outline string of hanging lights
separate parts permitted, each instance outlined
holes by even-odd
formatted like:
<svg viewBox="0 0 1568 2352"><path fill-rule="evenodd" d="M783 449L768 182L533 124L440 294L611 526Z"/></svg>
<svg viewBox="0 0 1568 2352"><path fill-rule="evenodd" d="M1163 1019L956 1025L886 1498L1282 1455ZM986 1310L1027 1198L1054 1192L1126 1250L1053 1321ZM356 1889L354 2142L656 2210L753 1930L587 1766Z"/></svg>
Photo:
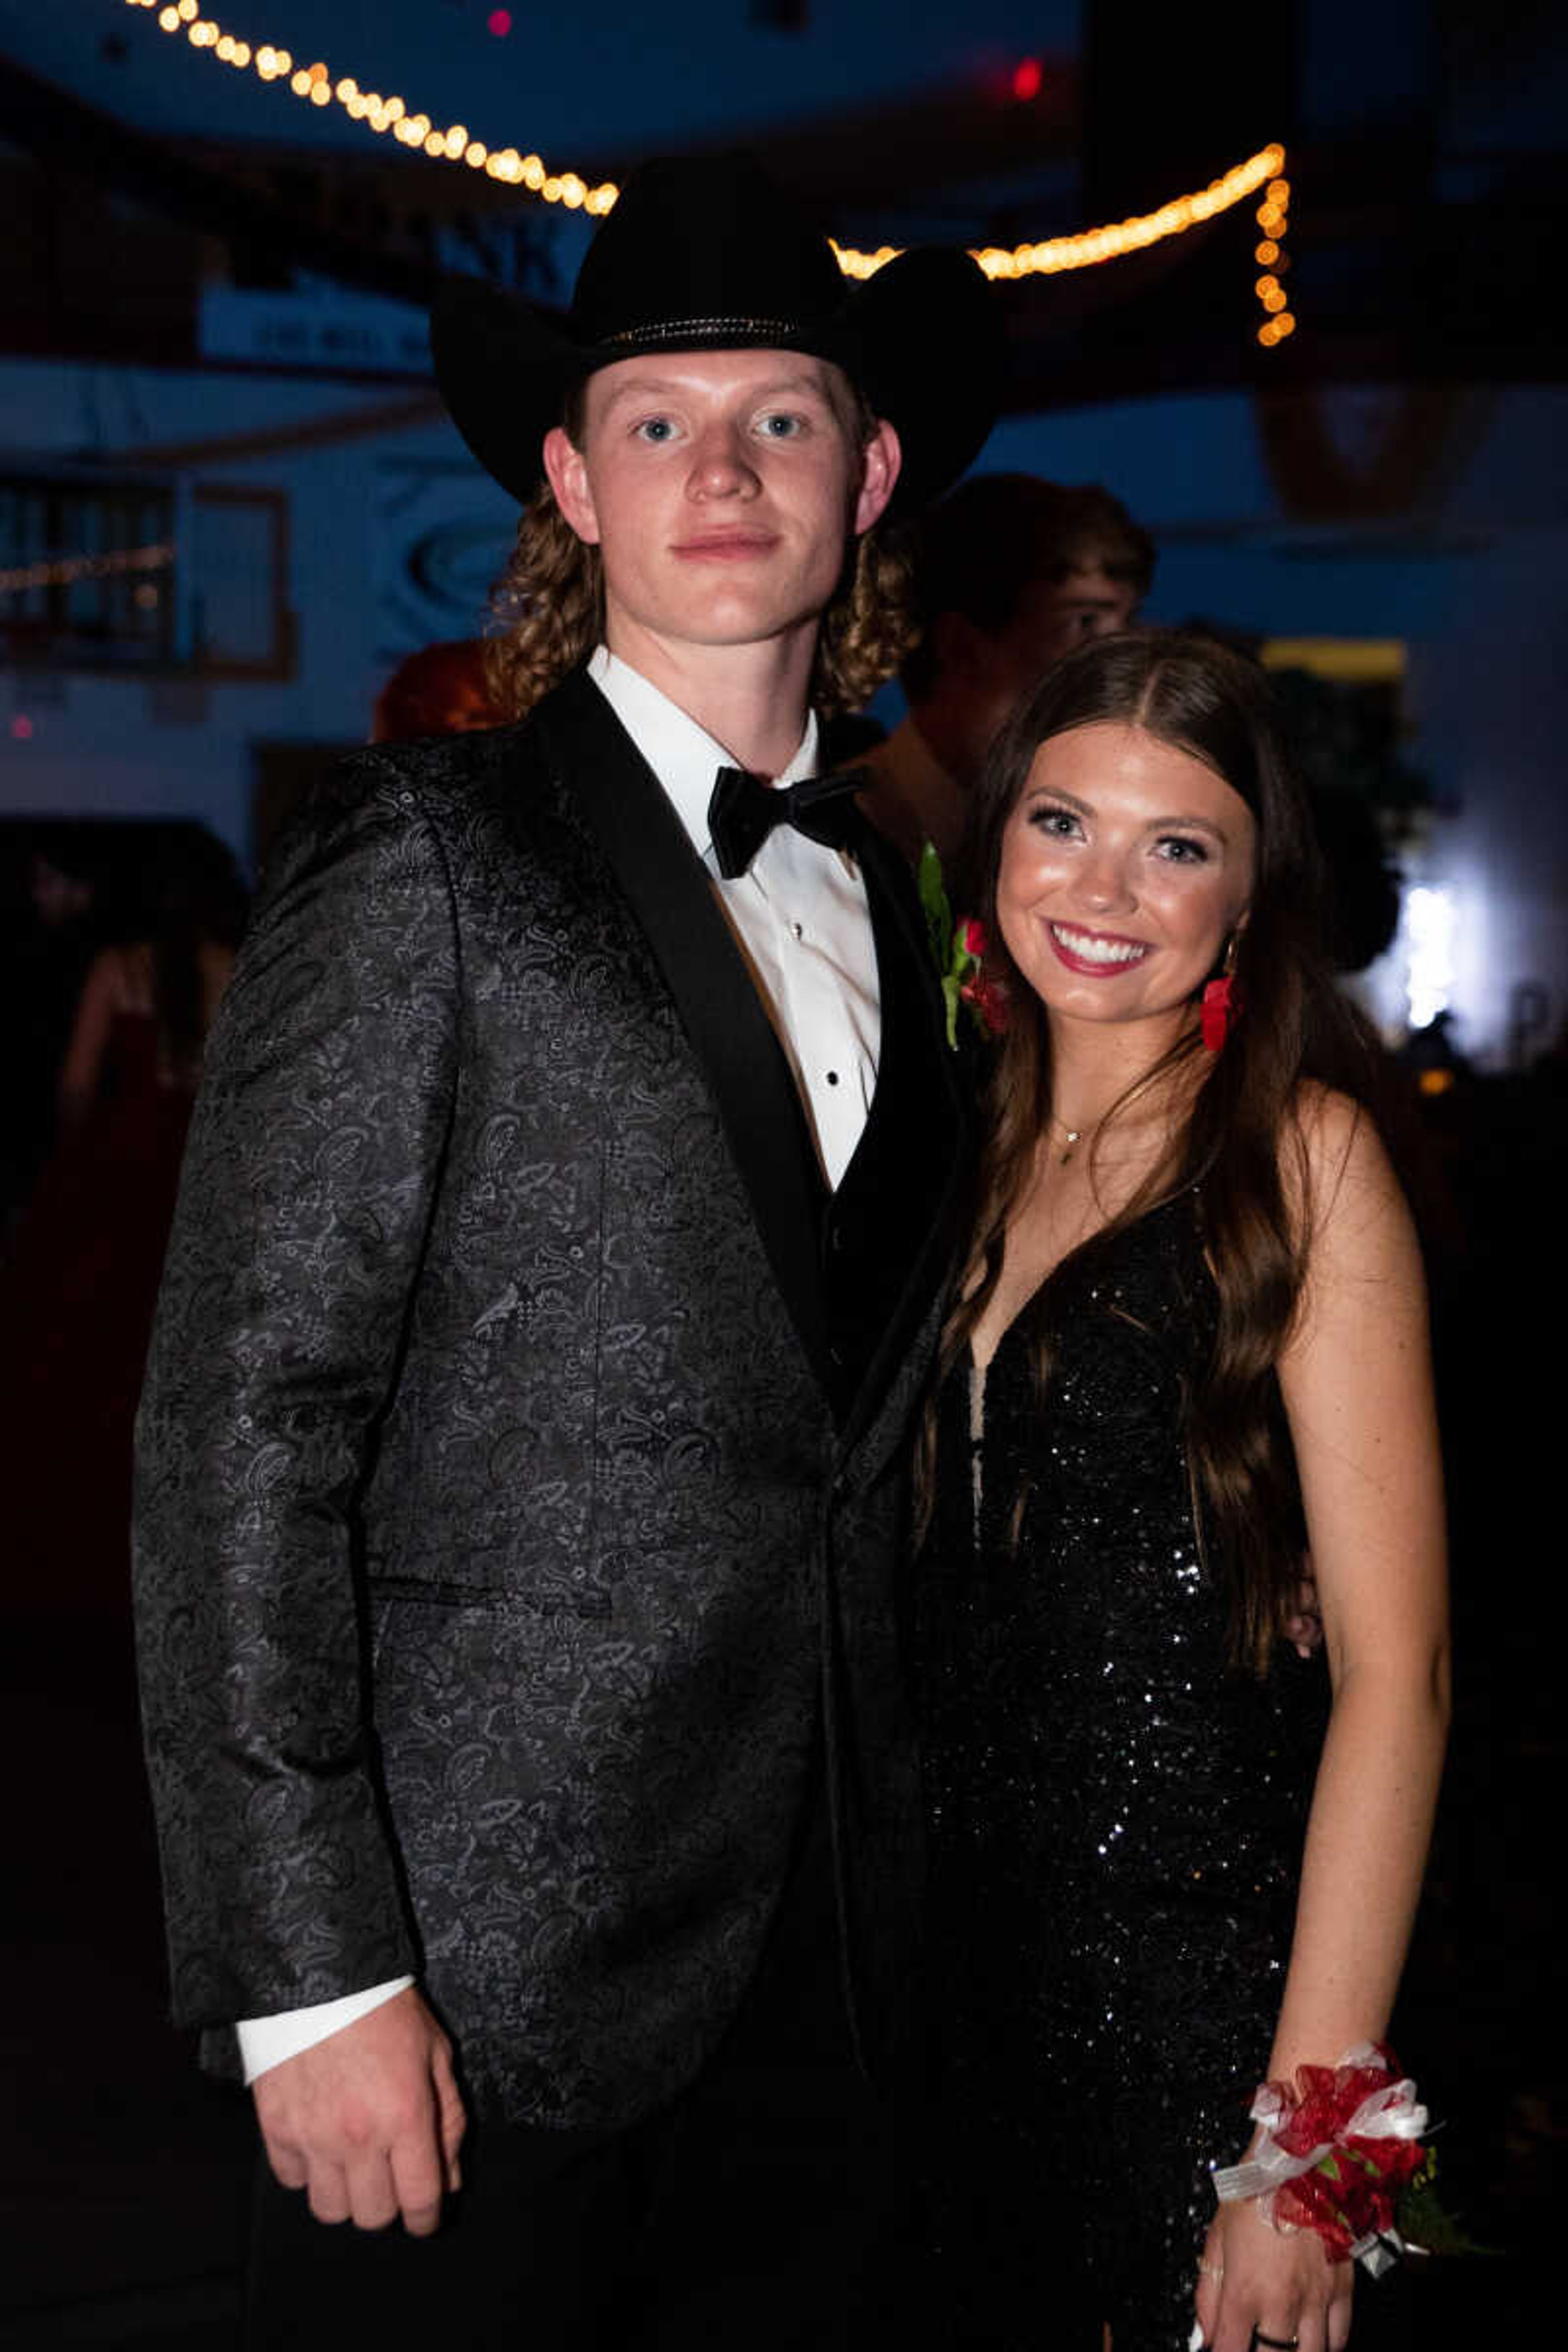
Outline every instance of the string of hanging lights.
<svg viewBox="0 0 1568 2352"><path fill-rule="evenodd" d="M612 208L619 191L610 181L592 186L574 172L552 173L537 153L522 154L514 147L491 149L471 136L462 122L438 127L427 112L410 107L401 96L363 89L352 76L334 77L325 61L299 64L288 49L270 43L253 45L230 34L203 12L195 0L126 0L126 5L151 11L160 30L170 36L184 36L192 47L235 69L252 72L264 83L283 85L295 100L320 109L335 105L377 135L391 133L400 143L421 150L434 160L459 163L497 181L523 186L547 203L601 215Z"/></svg>
<svg viewBox="0 0 1568 2352"><path fill-rule="evenodd" d="M153 12L157 26L234 69L253 71L264 83L284 85L296 100L321 109L334 104L378 136L386 133L435 160L461 164L503 184L521 185L542 201L599 216L611 211L620 191L613 181L591 184L576 173L552 171L538 153L487 147L460 122L441 126L399 96L363 89L353 77L335 78L324 60L300 66L284 47L239 40L202 12L199 0L125 0L125 5ZM1267 273L1257 281L1257 295L1266 313L1258 341L1271 349L1296 328L1278 276L1287 265L1283 250L1289 193L1283 146L1272 142L1197 191L1173 198L1152 212L1089 230L1011 247L975 248L973 256L991 278L1013 280L1099 266L1186 232L1267 189L1256 218L1262 234L1254 257ZM900 249L888 245L870 253L835 242L834 251L846 276L868 278Z"/></svg>
<svg viewBox="0 0 1568 2352"><path fill-rule="evenodd" d="M1257 332L1257 341L1266 348L1273 348L1294 332L1297 324L1279 278L1289 267L1285 243L1289 224L1289 182L1282 177L1271 177L1263 202L1254 216L1262 234L1253 254L1263 273L1255 283L1255 293L1266 315Z"/></svg>
<svg viewBox="0 0 1568 2352"><path fill-rule="evenodd" d="M1013 279L1097 266L1180 234L1235 206L1283 170L1286 152L1276 142L1258 152L1203 189L1171 200L1154 212L1074 234L1006 248L991 247L975 249L974 257L992 278ZM868 253L835 245L841 269L857 278L869 277L900 249L888 246Z"/></svg>

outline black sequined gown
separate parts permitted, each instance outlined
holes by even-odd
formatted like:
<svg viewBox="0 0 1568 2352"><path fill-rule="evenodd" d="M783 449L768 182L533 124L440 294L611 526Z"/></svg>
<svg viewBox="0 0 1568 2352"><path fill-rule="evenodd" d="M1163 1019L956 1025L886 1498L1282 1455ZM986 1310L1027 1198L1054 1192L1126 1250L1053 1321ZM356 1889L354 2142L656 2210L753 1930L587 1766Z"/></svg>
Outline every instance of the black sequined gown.
<svg viewBox="0 0 1568 2352"><path fill-rule="evenodd" d="M974 1440L971 1376L956 1371L940 1401L936 1510L921 1571L916 1656L924 1711L933 1886L931 2017L940 2089L934 2140L940 2265L954 2307L945 2339L962 2346L1098 2347L1107 2319L1119 2352L1175 2352L1189 2342L1196 2259L1215 2208L1206 2167L1237 2157L1280 2000L1305 1817L1322 1719L1322 1671L1286 1652L1267 1683L1224 1668L1224 1608L1201 1559L1183 1429L1188 1386L1213 1341L1216 1301L1203 1257L1197 1202L1189 1192L1064 1264L1004 1338L983 1381L983 1433ZM1045 1396L1037 1393L1028 1335L1044 1318L1051 1358Z"/></svg>

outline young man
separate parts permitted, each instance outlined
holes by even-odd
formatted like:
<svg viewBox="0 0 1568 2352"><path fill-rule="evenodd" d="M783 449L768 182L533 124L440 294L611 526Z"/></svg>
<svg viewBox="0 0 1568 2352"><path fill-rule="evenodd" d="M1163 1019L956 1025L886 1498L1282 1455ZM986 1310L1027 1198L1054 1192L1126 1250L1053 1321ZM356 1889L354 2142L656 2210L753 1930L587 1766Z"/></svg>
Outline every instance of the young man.
<svg viewBox="0 0 1568 2352"><path fill-rule="evenodd" d="M1066 653L1083 641L1131 626L1153 579L1154 543L1117 499L1099 486L1068 487L1020 473L972 478L934 508L921 525L915 570L921 633L901 669L910 716L867 759L874 781L861 803L877 826L915 863L927 838L948 858L963 836L968 795L994 737L1011 709Z"/></svg>
<svg viewBox="0 0 1568 2352"><path fill-rule="evenodd" d="M994 336L984 282L962 255L910 255L848 296L828 247L745 160L645 166L589 251L564 331L482 288L454 292L435 321L442 390L480 461L527 501L510 665L522 726L352 761L279 854L211 1050L144 1398L138 1561L148 1741L163 1848L177 2015L210 2028L236 2021L270 2165L259 2198L250 2341L574 2345L847 2343L887 2319L900 2219L888 2126L856 2070L892 2040L907 1960L916 1793L896 1657L897 1446L963 1151L963 1104L906 877L839 789L814 793L812 691L844 694L879 632L868 538L904 481L932 492L973 457L991 417Z"/></svg>

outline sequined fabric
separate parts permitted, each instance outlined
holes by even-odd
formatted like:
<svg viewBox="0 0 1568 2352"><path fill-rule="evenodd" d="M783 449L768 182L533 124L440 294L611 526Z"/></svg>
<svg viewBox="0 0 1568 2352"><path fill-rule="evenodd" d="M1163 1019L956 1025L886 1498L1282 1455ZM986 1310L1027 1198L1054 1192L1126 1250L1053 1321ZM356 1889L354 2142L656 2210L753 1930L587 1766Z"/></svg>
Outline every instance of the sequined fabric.
<svg viewBox="0 0 1568 2352"><path fill-rule="evenodd" d="M940 1404L937 1507L921 1575L916 1650L923 1709L933 1895L931 2010L939 2095L935 2143L942 2264L956 2308L948 2338L964 2346L1098 2346L1107 2319L1117 2352L1173 2352L1189 2341L1196 2258L1215 2205L1206 2168L1238 2151L1281 1995L1305 1812L1321 1721L1322 1670L1286 1653L1266 1682L1225 1668L1223 1599L1206 1574L1194 1522L1184 1429L1190 1382L1213 1342L1217 1301L1203 1259L1197 1204L1188 1193L1062 1267L1004 1338L975 1401L966 1370L952 1377ZM1051 1355L1047 1388L1037 1394L1028 1336L1043 1317Z"/></svg>

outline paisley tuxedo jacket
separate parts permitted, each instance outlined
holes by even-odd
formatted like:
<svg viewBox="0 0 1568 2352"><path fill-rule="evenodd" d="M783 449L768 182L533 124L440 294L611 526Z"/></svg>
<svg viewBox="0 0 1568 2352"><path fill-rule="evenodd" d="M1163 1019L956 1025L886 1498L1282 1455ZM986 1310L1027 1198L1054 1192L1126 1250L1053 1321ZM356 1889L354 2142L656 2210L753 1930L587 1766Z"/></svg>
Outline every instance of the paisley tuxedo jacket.
<svg viewBox="0 0 1568 2352"><path fill-rule="evenodd" d="M576 675L519 728L352 757L276 856L208 1051L140 1415L136 1563L146 1728L165 1878L176 2017L204 2026L326 2000L412 1970L454 2032L472 2094L516 2119L577 2126L628 2122L691 2080L737 2008L777 1902L805 1793L825 1753L854 2019L873 2056L907 1960L918 1794L899 1665L898 1437L918 1381L966 1145L961 1088L908 876L873 835L861 845L881 972L884 1036L876 1103L858 1159L829 1201L785 1060L678 818L601 696Z"/></svg>

